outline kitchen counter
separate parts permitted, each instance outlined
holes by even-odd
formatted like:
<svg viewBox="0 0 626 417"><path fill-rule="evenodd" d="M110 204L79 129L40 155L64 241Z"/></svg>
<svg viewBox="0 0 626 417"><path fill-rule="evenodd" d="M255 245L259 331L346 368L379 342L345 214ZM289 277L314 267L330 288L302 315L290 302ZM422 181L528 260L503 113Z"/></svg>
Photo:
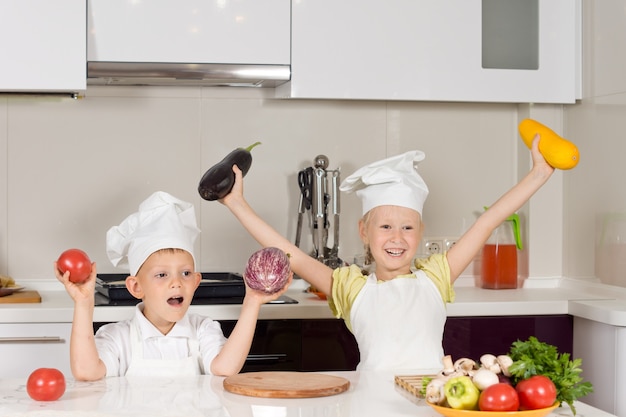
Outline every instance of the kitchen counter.
<svg viewBox="0 0 626 417"><path fill-rule="evenodd" d="M361 417L396 416L435 417L439 415L424 402L396 385L391 374L378 372L333 372L328 374L343 377L349 380L351 385L347 392L327 397L298 399L259 398L234 394L223 390L223 377L204 376L173 379L132 377L109 378L94 382L79 382L68 379L66 392L62 398L53 402L38 402L31 399L26 392L24 379L5 379L0 381L0 415L8 417L35 417L39 416L54 417L103 417L126 416L140 417L181 416L192 417L196 416L233 417L248 416L279 417L300 416ZM577 401L577 415L581 417L608 417L612 415ZM569 406L556 409L550 416L572 416Z"/></svg>
<svg viewBox="0 0 626 417"><path fill-rule="evenodd" d="M540 315L569 314L617 326L626 326L626 288L610 286L587 281L568 279L542 281L538 280L527 280L524 288L512 290L487 290L474 287L473 282L458 280L455 289L457 296L455 302L448 305L447 310L450 317L492 316L509 315ZM73 302L57 282L38 289L42 297L42 302L33 304L7 304L1 305L0 323L21 323L72 322ZM313 294L304 292L308 285L304 280L295 280L286 295L298 301L298 304L269 304L262 307L260 314L260 320L281 319L318 319L333 318L326 301L318 298ZM190 311L211 317L216 320L235 320L239 317L240 305L225 305L191 305ZM134 307L122 306L104 306L95 308L94 322L109 322L122 320L132 316Z"/></svg>

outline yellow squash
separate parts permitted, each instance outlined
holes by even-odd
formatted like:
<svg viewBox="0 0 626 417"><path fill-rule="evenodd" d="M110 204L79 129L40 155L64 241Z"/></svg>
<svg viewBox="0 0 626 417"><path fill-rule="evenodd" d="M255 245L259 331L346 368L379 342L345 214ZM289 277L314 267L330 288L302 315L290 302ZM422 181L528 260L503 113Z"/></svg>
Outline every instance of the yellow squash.
<svg viewBox="0 0 626 417"><path fill-rule="evenodd" d="M524 119L518 126L520 135L527 146L531 148L533 139L536 134L540 134L539 150L546 160L546 162L555 168L566 170L574 168L579 163L579 152L577 147L571 142L561 137L548 127L532 119Z"/></svg>

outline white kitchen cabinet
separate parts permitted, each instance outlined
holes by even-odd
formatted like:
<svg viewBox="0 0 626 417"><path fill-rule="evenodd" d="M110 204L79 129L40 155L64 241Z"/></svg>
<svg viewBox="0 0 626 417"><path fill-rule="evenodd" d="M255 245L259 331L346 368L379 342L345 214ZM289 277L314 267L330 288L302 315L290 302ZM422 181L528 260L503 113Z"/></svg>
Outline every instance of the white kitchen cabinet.
<svg viewBox="0 0 626 417"><path fill-rule="evenodd" d="M399 0L380 1L372 0L302 0L292 3L292 36L291 81L277 88L277 97L304 98L509 102L573 103L580 94L580 0L530 0L526 2L497 0ZM489 62L487 52L493 50L494 39L511 38L496 54L514 50L513 56L526 52L530 44L530 56L521 60L523 69L514 69ZM519 18L517 11L489 13L498 2L502 3L535 5L535 14L527 18ZM527 34L529 38L519 46L515 42ZM487 33L483 49L483 22ZM509 33L517 25L518 33ZM487 32L495 26L495 32Z"/></svg>
<svg viewBox="0 0 626 417"><path fill-rule="evenodd" d="M170 0L154 0L139 2L124 0L88 0L88 62L180 63L204 63L290 65L290 0L237 0L219 1L191 0L183 2L174 2Z"/></svg>
<svg viewBox="0 0 626 417"><path fill-rule="evenodd" d="M591 382L594 388L594 392L583 398L582 401L608 412L617 416L626 416L626 398L624 394L626 390L626 327L616 326L574 316L574 331L573 358L582 358L583 379Z"/></svg>
<svg viewBox="0 0 626 417"><path fill-rule="evenodd" d="M0 378L7 378L15 377L20 378L27 378L33 370L43 367L60 369L67 379L71 377L69 358L69 346L71 330L71 323L5 323L0 325L0 358L2 358L2 366L0 366Z"/></svg>
<svg viewBox="0 0 626 417"><path fill-rule="evenodd" d="M82 0L3 0L0 4L0 48L2 52L2 65L0 65L0 92L19 93L60 93L81 94L86 88L86 2Z"/></svg>

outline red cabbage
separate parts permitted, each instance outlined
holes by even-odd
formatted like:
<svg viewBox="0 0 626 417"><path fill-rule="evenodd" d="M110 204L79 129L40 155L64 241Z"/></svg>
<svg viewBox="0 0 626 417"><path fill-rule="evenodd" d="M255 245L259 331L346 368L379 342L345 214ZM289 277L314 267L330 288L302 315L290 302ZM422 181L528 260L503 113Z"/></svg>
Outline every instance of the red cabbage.
<svg viewBox="0 0 626 417"><path fill-rule="evenodd" d="M291 272L289 258L287 254L280 249L273 247L266 247L252 254L247 263L243 276L246 283L250 288L264 292L268 294L272 294L282 290L288 281Z"/></svg>

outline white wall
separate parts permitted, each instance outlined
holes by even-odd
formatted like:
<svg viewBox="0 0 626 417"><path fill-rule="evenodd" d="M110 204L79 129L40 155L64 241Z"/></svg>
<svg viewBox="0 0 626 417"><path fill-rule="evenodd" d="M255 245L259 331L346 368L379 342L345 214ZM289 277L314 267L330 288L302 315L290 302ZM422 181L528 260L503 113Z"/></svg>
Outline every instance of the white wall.
<svg viewBox="0 0 626 417"><path fill-rule="evenodd" d="M264 143L253 150L253 164L244 184L247 197L256 210L282 233L294 239L298 197L296 171L312 164L316 154L328 155L331 169L340 166L344 177L363 164L413 148L425 150L427 157L419 168L432 190L424 212L427 236L459 236L475 218L476 214L510 187L525 168L519 166L518 159L528 161L528 153L517 136L518 105L500 104L290 100L271 99L271 92L260 89L91 87L83 100L0 97L0 271L22 282L32 279L53 279L52 263L65 248L78 247L87 251L103 272L117 272L105 255L105 231L135 210L140 202L153 192L161 189L195 204L203 235L198 249L201 271L242 271L248 257L258 247L220 203L201 200L196 189L203 172L233 149L260 140ZM342 196L340 256L349 261L362 250L356 226L361 208L354 195ZM537 257L534 275L554 276L549 263ZM552 197L542 189L536 199L550 204ZM310 241L310 234L305 230L302 241Z"/></svg>
<svg viewBox="0 0 626 417"><path fill-rule="evenodd" d="M565 208L566 233L563 241L564 255L563 259L565 271L568 276L585 278L594 276L596 224L598 217L607 212L626 212L626 178L624 172L626 149L626 132L624 127L626 118L626 4L626 0L596 1L583 1L583 60L584 98L579 104L564 107L564 127L566 136L578 145L581 156L579 166L568 175L565 182L563 203ZM622 268L618 284L626 287L626 268Z"/></svg>

